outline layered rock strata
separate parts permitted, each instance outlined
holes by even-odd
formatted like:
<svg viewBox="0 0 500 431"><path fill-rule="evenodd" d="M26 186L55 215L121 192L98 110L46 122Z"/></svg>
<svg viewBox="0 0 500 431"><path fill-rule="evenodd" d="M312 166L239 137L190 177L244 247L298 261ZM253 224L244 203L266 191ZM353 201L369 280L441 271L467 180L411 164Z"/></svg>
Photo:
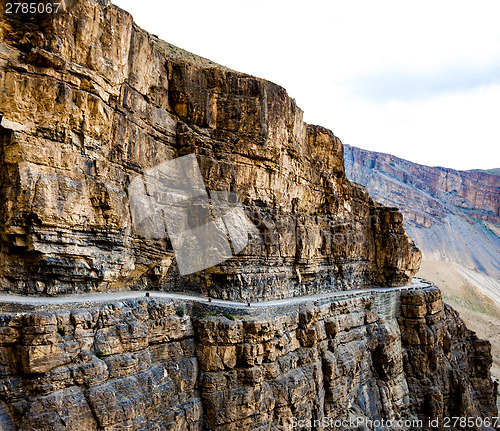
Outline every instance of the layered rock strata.
<svg viewBox="0 0 500 431"><path fill-rule="evenodd" d="M409 281L419 265L420 254L403 229L401 214L395 209L375 205L364 188L350 182L345 178L342 142L327 129L303 123L302 112L282 88L270 82L230 70L165 43L136 26L129 14L110 4L88 0L68 0L53 14L5 14L5 5L0 6L1 19L0 36L0 226L0 287L13 292L44 295L113 289L192 290L220 298L243 299L287 297L306 293L348 289L369 285L402 285ZM221 265L181 279L169 238L155 239L138 236L132 223L128 196L130 181L163 162L192 153L196 154L207 190L233 191L241 198L246 212L257 229L245 250Z"/></svg>
<svg viewBox="0 0 500 431"><path fill-rule="evenodd" d="M500 262L498 258L500 247L500 176L484 172L460 171L445 168L420 165L391 155L369 151L345 145L345 164L347 176L352 180L366 186L372 197L385 205L399 207L405 218L405 229L415 241L426 260L440 260L457 262L466 267L484 272L492 277L500 279Z"/></svg>
<svg viewBox="0 0 500 431"><path fill-rule="evenodd" d="M411 402L412 412L420 418L439 418L439 427L450 426L449 422L442 422L443 418L474 418L483 417L490 418L498 416L495 400L498 392L498 383L491 380L490 370L492 362L490 341L479 340L475 333L468 330L458 313L449 306L442 303L441 292L436 289L403 294L401 298L401 315L399 319L404 366ZM485 382L486 386L476 386L474 382ZM424 421L425 429L436 429L428 424Z"/></svg>
<svg viewBox="0 0 500 431"><path fill-rule="evenodd" d="M67 0L55 14L5 14L5 4L0 5L0 288L11 292L42 295L123 289L188 290L223 299L252 300L287 297L367 286L394 286L406 284L418 268L421 255L404 231L400 211L374 203L364 188L346 180L342 143L331 131L303 123L302 113L284 89L272 83L231 70L167 44L137 27L129 14L104 1ZM295 421L402 419L411 421L444 414L494 416L494 387L489 374L490 346L465 329L455 312L443 308L439 292L433 288L410 292L390 291L387 312L379 294L355 294L313 303L244 311L241 307L226 309L197 301L168 301L152 298L61 306L0 305L0 428L7 430L290 430ZM236 193L255 229L246 248L231 260L191 276L180 278L170 237L152 239L139 235L131 219L129 185L162 163L194 152L207 190Z"/></svg>
<svg viewBox="0 0 500 431"><path fill-rule="evenodd" d="M408 207L404 209L408 216L409 221L427 227L436 222L444 219L452 206L474 218L483 220L496 224L500 224L500 189L498 175L486 172L462 171L441 167L432 167L415 163L387 154L369 151L346 145L346 168L350 178L381 194L384 188L387 192L387 199L392 199L392 205L398 205L402 203L395 197L404 193L408 201ZM399 186L399 190L395 190L395 186Z"/></svg>
<svg viewBox="0 0 500 431"><path fill-rule="evenodd" d="M387 319L379 313L378 298L370 294L350 295L321 304L309 303L264 311L239 309L231 311L206 303L162 300L154 298L97 304L59 306L39 311L28 306L20 313L18 305L4 305L0 315L0 427L5 430L245 430L277 430L308 429L307 424L328 419L353 421L382 420L421 421L425 429L429 417L441 420L447 415L479 418L496 416L494 386L489 371L491 361L490 346L465 328L459 317L442 303L439 290L430 288L393 293L401 304L394 315L386 314ZM315 424L311 429L323 429Z"/></svg>

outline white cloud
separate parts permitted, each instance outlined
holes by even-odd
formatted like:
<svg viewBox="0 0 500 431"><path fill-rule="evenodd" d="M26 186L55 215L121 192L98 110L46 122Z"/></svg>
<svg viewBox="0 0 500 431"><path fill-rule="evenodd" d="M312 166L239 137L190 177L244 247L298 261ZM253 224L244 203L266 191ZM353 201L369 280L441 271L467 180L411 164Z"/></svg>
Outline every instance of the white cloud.
<svg viewBox="0 0 500 431"><path fill-rule="evenodd" d="M499 91L500 61L500 27L497 23L500 12L500 4L497 0L420 2L354 0L349 2L337 0L301 2L296 1L232 0L165 2L158 0L115 0L116 4L132 13L140 26L174 44L237 70L263 77L284 86L304 110L306 121L330 127L344 142L372 150L388 152L420 163L438 164L461 169L500 167L500 129L497 125L500 112Z"/></svg>
<svg viewBox="0 0 500 431"><path fill-rule="evenodd" d="M342 138L345 143L395 155L416 162L433 166L453 167L457 169L468 169L472 167L493 167L498 164L498 148L495 144L494 139L498 140L498 135L491 137L492 125L498 123L498 114L500 110L500 85L486 89L476 89L463 94L451 94L428 101L420 101L409 104L397 101L380 104L368 102L358 102L346 103L343 108L331 113L339 119L333 127L334 132Z"/></svg>

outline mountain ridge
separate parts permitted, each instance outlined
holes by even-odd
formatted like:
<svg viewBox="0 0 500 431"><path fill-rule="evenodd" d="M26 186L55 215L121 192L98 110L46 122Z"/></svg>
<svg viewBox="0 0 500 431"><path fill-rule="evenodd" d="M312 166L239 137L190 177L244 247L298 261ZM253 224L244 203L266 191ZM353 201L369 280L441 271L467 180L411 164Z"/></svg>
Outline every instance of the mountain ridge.
<svg viewBox="0 0 500 431"><path fill-rule="evenodd" d="M476 269L500 280L500 261L499 257L500 243L500 177L489 173L464 171L440 167L429 167L387 154L373 152L344 144L347 177L367 187L371 195L377 200L386 205L399 208L404 214L404 224L407 231L423 252L424 259L433 260L454 261L472 269Z"/></svg>
<svg viewBox="0 0 500 431"><path fill-rule="evenodd" d="M341 290L370 285L405 285L417 271L421 255L403 229L401 214L396 210L375 205L364 188L348 182L345 175L342 143L330 130L303 122L303 113L284 88L266 80L230 70L165 42L136 26L131 15L106 3L71 0L55 15L27 17L4 14L1 30L0 78L4 91L0 93L0 140L0 224L5 232L0 238L0 288L17 293L47 295L115 289L196 291L213 298L247 300L285 297L332 290ZM134 180L160 164L191 154L195 155L206 190L236 193L255 229L248 233L248 245L239 254L205 270L182 277L164 218L158 218L158 231L166 234L150 237L133 225L131 207ZM173 194L158 184L147 191L171 207ZM236 217L232 226L241 233L247 232L245 219ZM205 249L207 255L216 253L220 244L213 240ZM196 243L183 236L185 247L195 250ZM362 237L357 243L347 240L357 235ZM148 219L159 212L157 207Z"/></svg>

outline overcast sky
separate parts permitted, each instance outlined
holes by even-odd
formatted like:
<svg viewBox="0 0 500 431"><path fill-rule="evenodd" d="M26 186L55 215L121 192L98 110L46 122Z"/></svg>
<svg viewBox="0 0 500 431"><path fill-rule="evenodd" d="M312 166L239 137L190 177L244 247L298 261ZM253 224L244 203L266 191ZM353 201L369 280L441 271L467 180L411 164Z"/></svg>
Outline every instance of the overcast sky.
<svg viewBox="0 0 500 431"><path fill-rule="evenodd" d="M111 0L131 13L139 26L173 44L234 69L270 80L284 87L304 111L304 121L330 128L344 143L375 151L385 152L423 164L463 169L500 167L500 0L434 1L336 0L323 1L223 0Z"/></svg>

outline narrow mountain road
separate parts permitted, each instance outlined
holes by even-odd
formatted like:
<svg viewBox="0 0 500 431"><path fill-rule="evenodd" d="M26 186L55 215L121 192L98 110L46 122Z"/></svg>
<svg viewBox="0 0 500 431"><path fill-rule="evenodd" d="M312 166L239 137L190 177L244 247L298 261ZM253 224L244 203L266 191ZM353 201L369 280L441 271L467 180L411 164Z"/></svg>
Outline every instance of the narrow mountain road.
<svg viewBox="0 0 500 431"><path fill-rule="evenodd" d="M192 301L202 303L208 303L226 307L243 308L248 309L248 303L223 300L213 298L209 303L208 297L197 296L179 293L175 293L154 291L118 291L114 292L100 293L78 294L68 295L53 297L41 297L25 296L6 293L0 293L0 304L49 305L77 304L79 303L115 301L130 299L144 298L148 292L150 298L155 298ZM432 283L419 279L413 279L411 283L405 286L397 287L358 289L297 297L288 298L276 300L257 302L250 302L250 307L260 308L286 306L331 299L337 297L351 297L363 294L374 294L395 291L412 290L426 288L432 286Z"/></svg>

